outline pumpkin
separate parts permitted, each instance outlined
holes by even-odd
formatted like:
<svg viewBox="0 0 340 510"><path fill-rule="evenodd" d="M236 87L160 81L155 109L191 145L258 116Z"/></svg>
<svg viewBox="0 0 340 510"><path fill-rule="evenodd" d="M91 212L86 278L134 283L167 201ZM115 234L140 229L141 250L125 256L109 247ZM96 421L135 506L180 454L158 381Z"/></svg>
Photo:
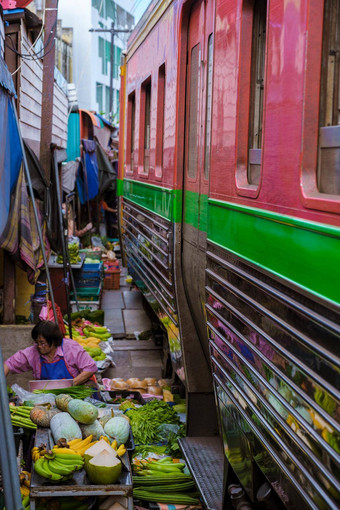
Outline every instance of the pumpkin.
<svg viewBox="0 0 340 510"><path fill-rule="evenodd" d="M57 443L59 439L64 438L68 441L75 439L82 439L82 433L78 424L68 413L64 412L60 412L53 417L50 422L50 427L54 441Z"/></svg>
<svg viewBox="0 0 340 510"><path fill-rule="evenodd" d="M87 402L83 402L82 400L77 399L73 399L68 403L68 407L67 409L70 415L76 420L83 424L92 424L98 417L98 409L93 405Z"/></svg>
<svg viewBox="0 0 340 510"><path fill-rule="evenodd" d="M67 410L68 403L74 398L69 395L65 394L61 394L57 396L56 397L56 406L62 411L66 412Z"/></svg>
<svg viewBox="0 0 340 510"><path fill-rule="evenodd" d="M61 412L59 409L47 409L46 407L42 406L35 406L30 412L30 417L31 421L41 427L49 427L51 419L57 414Z"/></svg>

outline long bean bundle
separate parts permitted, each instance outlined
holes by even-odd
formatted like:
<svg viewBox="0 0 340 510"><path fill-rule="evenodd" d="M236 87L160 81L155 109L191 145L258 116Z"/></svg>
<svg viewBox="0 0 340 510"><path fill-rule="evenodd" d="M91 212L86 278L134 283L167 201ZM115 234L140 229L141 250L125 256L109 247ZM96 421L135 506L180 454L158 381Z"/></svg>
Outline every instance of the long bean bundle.
<svg viewBox="0 0 340 510"><path fill-rule="evenodd" d="M37 425L32 422L30 418L30 412L33 407L27 406L9 406L10 411L11 415L11 421L13 426L15 426L33 430L37 429Z"/></svg>
<svg viewBox="0 0 340 510"><path fill-rule="evenodd" d="M96 389L89 386L84 385L74 386L64 388L54 389L48 389L34 390L34 393L38 394L42 394L51 393L57 395L63 394L67 394L75 398L79 399L83 399L92 395L95 390Z"/></svg>

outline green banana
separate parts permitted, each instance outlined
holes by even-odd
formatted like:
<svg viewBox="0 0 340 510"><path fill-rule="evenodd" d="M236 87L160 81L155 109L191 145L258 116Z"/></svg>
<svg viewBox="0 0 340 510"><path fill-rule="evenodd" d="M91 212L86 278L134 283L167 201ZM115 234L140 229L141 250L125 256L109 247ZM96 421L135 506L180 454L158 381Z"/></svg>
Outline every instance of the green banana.
<svg viewBox="0 0 340 510"><path fill-rule="evenodd" d="M63 476L67 476L71 474L76 468L76 466L70 466L72 465L66 466L61 464L54 460L48 462L50 463L48 464L49 468L52 472Z"/></svg>
<svg viewBox="0 0 340 510"><path fill-rule="evenodd" d="M73 471L77 470L81 470L83 467L83 463L81 463L81 464L77 462L72 464L70 463L65 463L56 459L54 461L57 467L61 467L65 469L65 468Z"/></svg>
<svg viewBox="0 0 340 510"><path fill-rule="evenodd" d="M49 467L49 461L45 459L43 459L42 467L43 471L45 471L51 480L56 481L58 481L62 479L63 477L62 475L52 472Z"/></svg>
<svg viewBox="0 0 340 510"><path fill-rule="evenodd" d="M58 453L56 450L55 454L55 458L58 459L62 459L62 461L66 460L73 461L73 463L76 461L83 462L83 458L81 455L77 454L71 454Z"/></svg>

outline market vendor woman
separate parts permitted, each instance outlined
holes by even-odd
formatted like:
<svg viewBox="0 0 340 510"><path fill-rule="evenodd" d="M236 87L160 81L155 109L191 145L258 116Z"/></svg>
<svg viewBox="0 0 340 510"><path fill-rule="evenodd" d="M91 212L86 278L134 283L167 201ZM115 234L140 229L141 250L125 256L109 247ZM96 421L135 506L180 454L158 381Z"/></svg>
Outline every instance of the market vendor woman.
<svg viewBox="0 0 340 510"><path fill-rule="evenodd" d="M32 370L34 378L42 380L69 379L73 379L73 384L78 385L82 384L89 380L97 370L97 366L95 362L85 350L76 342L70 339L64 338L57 324L50 321L40 321L33 329L31 335L35 345L19 351L9 358L4 363L4 369L6 377L10 373L20 373Z"/></svg>

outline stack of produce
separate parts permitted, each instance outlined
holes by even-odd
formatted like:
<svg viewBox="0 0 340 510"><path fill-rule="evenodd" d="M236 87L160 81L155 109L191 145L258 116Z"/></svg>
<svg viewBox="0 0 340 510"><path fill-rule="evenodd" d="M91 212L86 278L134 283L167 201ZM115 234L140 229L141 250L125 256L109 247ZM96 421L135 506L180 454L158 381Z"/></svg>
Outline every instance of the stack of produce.
<svg viewBox="0 0 340 510"><path fill-rule="evenodd" d="M111 390L132 390L147 394L159 396L163 396L165 401L173 401L173 396L169 390L169 387L167 381L163 379L158 380L158 382L156 378L147 377L142 380L138 378L133 377L126 380L119 378L115 378L111 380L110 384Z"/></svg>
<svg viewBox="0 0 340 510"><path fill-rule="evenodd" d="M193 505L198 504L198 493L191 475L187 475L183 473L186 464L174 460L169 456L159 460L154 459L149 461L135 461L133 465L134 472L133 481L134 487L133 492L133 496L143 501L183 505Z"/></svg>
<svg viewBox="0 0 340 510"><path fill-rule="evenodd" d="M75 265L80 263L81 262L81 258L79 254L79 244L75 242L72 242L68 244L68 248L70 263ZM63 255L59 254L56 261L59 264L63 264Z"/></svg>
<svg viewBox="0 0 340 510"><path fill-rule="evenodd" d="M22 470L19 476L20 480L20 490L22 498L23 499L29 497L30 492L31 474L29 472ZM27 504L26 504L22 506L27 506Z"/></svg>
<svg viewBox="0 0 340 510"><path fill-rule="evenodd" d="M11 421L13 426L20 427L33 430L37 429L37 425L31 420L30 415L32 408L31 406L17 406L10 404L9 406L11 417Z"/></svg>

